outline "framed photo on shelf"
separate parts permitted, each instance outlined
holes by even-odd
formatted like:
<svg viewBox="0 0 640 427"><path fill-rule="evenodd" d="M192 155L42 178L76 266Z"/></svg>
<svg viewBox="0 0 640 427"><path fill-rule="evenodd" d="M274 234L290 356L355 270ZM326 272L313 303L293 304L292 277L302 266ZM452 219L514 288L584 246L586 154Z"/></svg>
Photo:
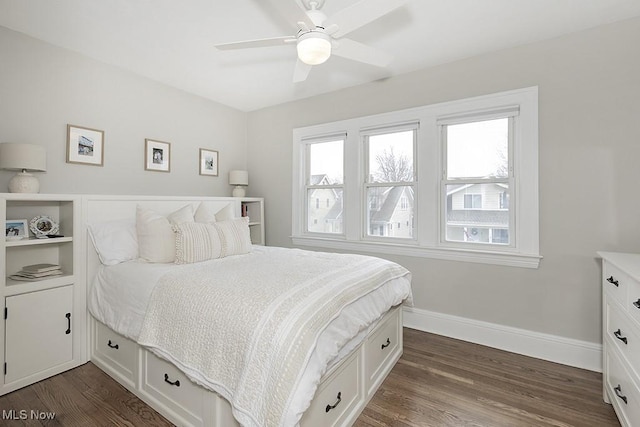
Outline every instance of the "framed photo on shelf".
<svg viewBox="0 0 640 427"><path fill-rule="evenodd" d="M145 139L145 170L164 172L170 172L170 149L171 143L159 141L149 139Z"/></svg>
<svg viewBox="0 0 640 427"><path fill-rule="evenodd" d="M73 163L99 166L103 166L104 142L104 131L67 124L67 163Z"/></svg>
<svg viewBox="0 0 640 427"><path fill-rule="evenodd" d="M7 241L27 239L29 235L29 230L26 219L19 219L15 220L5 220L5 237Z"/></svg>
<svg viewBox="0 0 640 427"><path fill-rule="evenodd" d="M201 175L214 176L218 176L219 166L219 156L218 151L200 148L199 165L200 168L199 173Z"/></svg>

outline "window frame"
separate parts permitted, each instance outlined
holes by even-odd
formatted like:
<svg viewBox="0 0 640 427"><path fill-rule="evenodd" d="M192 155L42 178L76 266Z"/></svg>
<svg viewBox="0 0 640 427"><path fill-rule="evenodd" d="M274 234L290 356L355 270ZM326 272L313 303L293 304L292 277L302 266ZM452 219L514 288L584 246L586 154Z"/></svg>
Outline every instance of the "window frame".
<svg viewBox="0 0 640 427"><path fill-rule="evenodd" d="M359 135L362 144L363 162L363 172L361 178L361 183L362 198L365 202L360 205L363 211L361 236L364 241L381 242L387 241L413 245L417 244L416 230L413 228L413 235L409 238L386 236L381 236L369 234L370 224L370 212L368 200L368 193L370 188L403 187L410 187L416 195L417 179L417 135L419 128L419 122L412 122L360 130ZM373 136L385 135L409 131L413 131L412 146L412 173L413 177L412 181L382 182L369 181L370 169L370 153L369 138ZM415 204L412 212L415 218ZM387 229L392 223L387 224Z"/></svg>
<svg viewBox="0 0 640 427"><path fill-rule="evenodd" d="M297 246L408 256L530 268L538 268L541 257L539 251L538 138L538 87L530 87L487 95L345 120L297 128L293 129L292 243ZM442 241L442 213L446 207L446 200L442 196L441 184L445 165L438 121L454 116L464 119L510 110L516 106L519 112L517 123L513 130L512 164L517 176L517 186L510 188L509 207L514 216L511 220L516 238L511 246L507 247L503 244L485 245L470 244L454 245ZM366 159L361 134L373 128L392 128L409 122L418 123L414 160L415 166L414 221L415 241L408 242L405 238L391 240L365 239L363 232L366 226L366 198L363 181ZM345 135L343 149L344 177L343 186L343 235L321 235L304 232L304 218L306 214L304 184L306 163L303 148L306 141L338 134Z"/></svg>
<svg viewBox="0 0 640 427"><path fill-rule="evenodd" d="M343 205L343 224L341 233L328 233L324 232L310 231L309 214L309 204L311 200L309 197L309 190L333 190L338 189L342 191L342 198L345 199L345 178L344 174L345 168L345 164L344 147L346 143L346 134L341 133L325 135L319 137L309 138L303 142L305 146L304 151L305 175L304 196L305 204L303 225L306 234L310 235L325 236L344 238L345 233L344 218L344 202ZM343 147L343 165L342 163L343 177L342 184L333 184L327 185L311 184L310 179L311 175L309 173L311 165L311 146L315 144L330 143L328 142L342 141ZM321 202L319 197L316 197L316 208L319 209ZM318 222L317 220L314 224L315 226Z"/></svg>
<svg viewBox="0 0 640 427"><path fill-rule="evenodd" d="M477 114L468 113L459 118L452 116L439 119L439 131L442 154L441 183L441 197L443 201L440 212L440 242L443 247L462 248L476 247L482 250L490 250L494 251L511 250L517 247L517 233L514 226L516 222L516 210L511 208L499 210L509 210L509 225L507 229L509 233L510 244L500 244L492 242L464 241L447 240L447 185L456 184L466 184L470 185L481 184L507 184L509 194L511 199L515 199L514 189L516 189L518 184L515 173L514 158L516 121L519 114L519 107L513 106L478 112ZM453 124L463 124L503 118L508 118L508 172L506 177L480 178L448 178L447 169L448 162L447 153L447 139L446 126ZM484 226L480 223L476 228L487 228L490 234L494 227ZM468 210L481 210L473 207Z"/></svg>

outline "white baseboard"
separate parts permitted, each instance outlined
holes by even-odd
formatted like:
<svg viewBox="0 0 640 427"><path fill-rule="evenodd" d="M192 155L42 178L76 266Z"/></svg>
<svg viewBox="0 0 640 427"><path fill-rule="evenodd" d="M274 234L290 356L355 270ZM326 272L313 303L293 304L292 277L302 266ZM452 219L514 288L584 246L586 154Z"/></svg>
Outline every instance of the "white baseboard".
<svg viewBox="0 0 640 427"><path fill-rule="evenodd" d="M404 326L410 328L458 339L541 359L602 373L602 345L496 324L409 307L404 307Z"/></svg>

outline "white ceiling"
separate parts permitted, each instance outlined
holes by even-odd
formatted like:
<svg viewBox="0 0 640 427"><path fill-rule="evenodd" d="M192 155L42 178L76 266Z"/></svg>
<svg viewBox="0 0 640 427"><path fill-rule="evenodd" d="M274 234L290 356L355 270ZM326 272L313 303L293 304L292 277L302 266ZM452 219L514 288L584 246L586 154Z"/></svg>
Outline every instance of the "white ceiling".
<svg viewBox="0 0 640 427"><path fill-rule="evenodd" d="M294 45L231 51L218 51L214 44L294 34L292 27L260 0L0 0L0 25L201 96L244 111L249 111L344 88L484 53L577 31L640 15L640 0L408 0L407 4L372 23L349 34L349 38L391 52L395 59L386 70L333 56L324 64L314 67L306 81L294 84L292 78L296 55ZM323 10L327 15L362 0L326 0Z"/></svg>

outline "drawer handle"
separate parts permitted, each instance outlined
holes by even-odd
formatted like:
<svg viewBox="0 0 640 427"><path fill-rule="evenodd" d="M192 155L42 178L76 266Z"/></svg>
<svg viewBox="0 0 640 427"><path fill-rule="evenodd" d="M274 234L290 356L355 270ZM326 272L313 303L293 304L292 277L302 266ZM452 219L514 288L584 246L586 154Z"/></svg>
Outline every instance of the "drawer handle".
<svg viewBox="0 0 640 427"><path fill-rule="evenodd" d="M609 281L608 282L616 286L617 287L619 286L619 282L612 277L614 276L611 276L605 280Z"/></svg>
<svg viewBox="0 0 640 427"><path fill-rule="evenodd" d="M617 397L621 399L626 405L627 403L627 397L623 395L622 394L621 390L621 386L619 383L618 386L614 388L615 393Z"/></svg>
<svg viewBox="0 0 640 427"><path fill-rule="evenodd" d="M640 309L640 297L638 300L633 303L633 304L636 308Z"/></svg>
<svg viewBox="0 0 640 427"><path fill-rule="evenodd" d="M108 347L118 350L116 349L119 349L119 345L117 344L113 344L111 340L109 340L107 346L108 344Z"/></svg>
<svg viewBox="0 0 640 427"><path fill-rule="evenodd" d="M176 387L180 387L180 381L178 380L173 381L175 382L170 381L169 378L168 374L165 373L164 376L164 381L171 385L178 386Z"/></svg>
<svg viewBox="0 0 640 427"><path fill-rule="evenodd" d="M332 405L327 405L326 407L326 411L327 413L331 410L337 407L338 405L341 401L341 393L340 391L337 395L337 401Z"/></svg>
<svg viewBox="0 0 640 427"><path fill-rule="evenodd" d="M71 313L66 313L65 318L66 316L67 322L67 329L65 332L65 334L70 334L71 332Z"/></svg>
<svg viewBox="0 0 640 427"><path fill-rule="evenodd" d="M387 338L386 343L381 345L381 349L384 349L390 345L391 343L389 338Z"/></svg>
<svg viewBox="0 0 640 427"><path fill-rule="evenodd" d="M618 329L618 330L614 332L614 336L618 339L622 341L626 344L627 344L627 337L623 337L620 329Z"/></svg>

